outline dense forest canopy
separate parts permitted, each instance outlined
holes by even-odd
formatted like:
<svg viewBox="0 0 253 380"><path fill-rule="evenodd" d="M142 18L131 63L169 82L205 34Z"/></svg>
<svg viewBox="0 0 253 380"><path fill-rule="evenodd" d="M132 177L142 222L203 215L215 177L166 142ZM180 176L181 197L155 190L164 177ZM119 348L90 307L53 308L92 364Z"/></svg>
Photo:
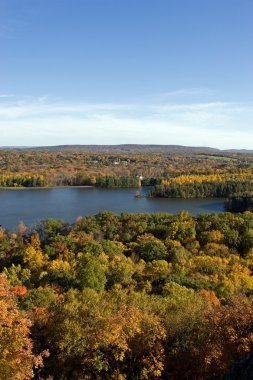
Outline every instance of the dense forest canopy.
<svg viewBox="0 0 253 380"><path fill-rule="evenodd" d="M138 180L141 176L143 185L159 185L162 181L164 185L173 178L180 176L197 175L201 176L206 175L216 177L243 173L248 176L252 175L253 163L253 154L223 153L180 152L162 153L142 152L122 152L118 153L103 151L87 152L68 150L15 150L0 150L0 187L27 187L50 186L81 185L89 185L123 187L135 187L139 185Z"/></svg>
<svg viewBox="0 0 253 380"><path fill-rule="evenodd" d="M240 193L251 192L253 189L253 174L250 172L240 172L236 173L232 173L205 175L182 175L166 180L162 180L160 184L156 185L149 193L150 198L151 197L180 198L192 198L215 197L229 197L235 194Z"/></svg>
<svg viewBox="0 0 253 380"><path fill-rule="evenodd" d="M253 279L252 275L253 241L253 214L248 212L241 214L201 214L195 218L183 210L177 216L165 213L145 214L115 214L107 212L78 219L73 226L58 220L48 220L41 223L31 232L21 222L17 233L10 233L0 228L0 255L1 275L0 306L2 311L0 319L0 332L5 331L11 338L1 340L0 363L5 379L30 379L34 373L36 378L73 379L187 379L191 380L222 379L229 369L232 363L246 356L252 344L253 322ZM18 364L22 357L26 364L21 371ZM19 328L12 336L12 325L18 323ZM23 342L17 349L17 342ZM7 358L13 358L7 365Z"/></svg>

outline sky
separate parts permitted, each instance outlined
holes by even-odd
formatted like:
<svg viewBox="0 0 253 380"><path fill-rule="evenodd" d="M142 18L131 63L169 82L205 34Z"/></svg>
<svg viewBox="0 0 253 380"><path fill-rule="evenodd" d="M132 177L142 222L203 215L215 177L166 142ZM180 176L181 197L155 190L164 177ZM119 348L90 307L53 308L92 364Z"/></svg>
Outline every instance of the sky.
<svg viewBox="0 0 253 380"><path fill-rule="evenodd" d="M253 0L0 0L0 146L32 146L74 144L172 144L192 146L209 146L223 149L236 148L253 149Z"/></svg>

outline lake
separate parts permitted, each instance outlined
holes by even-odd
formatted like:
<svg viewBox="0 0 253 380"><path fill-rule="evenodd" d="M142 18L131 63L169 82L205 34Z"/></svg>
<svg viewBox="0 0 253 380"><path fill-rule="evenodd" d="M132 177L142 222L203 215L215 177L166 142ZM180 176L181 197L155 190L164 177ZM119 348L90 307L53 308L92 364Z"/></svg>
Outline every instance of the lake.
<svg viewBox="0 0 253 380"><path fill-rule="evenodd" d="M6 228L11 230L15 230L21 220L28 226L33 225L44 219L51 218L61 219L73 223L78 216L94 215L100 211L107 210L119 214L122 212L138 213L151 212L167 212L175 214L182 210L186 210L195 215L201 213L218 213L224 211L224 199L186 199L142 198L134 198L136 189L100 189L91 187L89 188L63 188L8 190L0 190L0 224ZM144 196L148 189L142 188L141 192Z"/></svg>

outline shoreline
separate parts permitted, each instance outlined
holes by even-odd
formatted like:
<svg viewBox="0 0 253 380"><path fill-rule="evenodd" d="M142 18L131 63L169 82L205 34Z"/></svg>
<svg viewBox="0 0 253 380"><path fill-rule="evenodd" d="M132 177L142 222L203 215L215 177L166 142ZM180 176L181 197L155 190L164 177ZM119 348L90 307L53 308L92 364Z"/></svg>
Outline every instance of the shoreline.
<svg viewBox="0 0 253 380"><path fill-rule="evenodd" d="M25 187L0 187L0 190L29 190L50 189L67 188L92 188L96 186L90 185L81 185L79 186L69 185L67 186L49 186Z"/></svg>

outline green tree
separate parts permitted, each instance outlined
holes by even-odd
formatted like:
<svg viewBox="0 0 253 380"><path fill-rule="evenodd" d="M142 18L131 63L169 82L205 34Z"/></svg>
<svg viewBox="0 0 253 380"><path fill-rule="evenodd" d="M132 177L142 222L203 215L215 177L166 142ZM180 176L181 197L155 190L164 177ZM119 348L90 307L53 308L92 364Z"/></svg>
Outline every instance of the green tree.
<svg viewBox="0 0 253 380"><path fill-rule="evenodd" d="M94 289L98 291L103 291L105 287L106 281L107 281L105 272L107 271L105 267L99 258L95 257L89 253L79 253L78 255L76 273L77 282L80 289L83 289L87 287Z"/></svg>
<svg viewBox="0 0 253 380"><path fill-rule="evenodd" d="M166 247L163 242L153 236L154 235L148 234L144 234L146 235L140 236L137 240L137 244L135 250L141 259L143 259L146 261L159 260L163 260L168 258L168 255Z"/></svg>

